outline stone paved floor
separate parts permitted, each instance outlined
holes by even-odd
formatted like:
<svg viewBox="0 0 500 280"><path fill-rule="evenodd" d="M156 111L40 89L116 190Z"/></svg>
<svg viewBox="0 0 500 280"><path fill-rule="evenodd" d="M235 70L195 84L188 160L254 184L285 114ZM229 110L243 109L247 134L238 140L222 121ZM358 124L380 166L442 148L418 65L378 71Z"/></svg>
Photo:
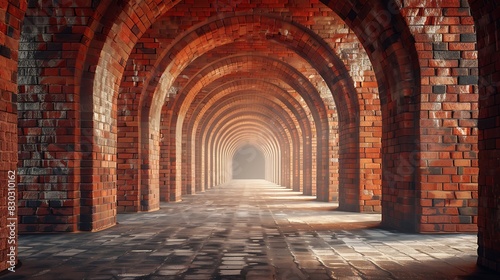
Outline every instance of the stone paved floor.
<svg viewBox="0 0 500 280"><path fill-rule="evenodd" d="M183 202L164 204L159 212L119 215L119 225L97 233L79 233L48 235L20 236L19 256L23 264L16 272L4 275L2 279L152 279L254 279L258 280L275 279L281 280L326 279L500 279L499 275L476 269L476 236L468 234L446 235L428 235L402 234L377 228L381 215L350 213L335 211L335 204L316 202L311 198L264 181L235 181L230 184L199 194L186 197Z"/></svg>

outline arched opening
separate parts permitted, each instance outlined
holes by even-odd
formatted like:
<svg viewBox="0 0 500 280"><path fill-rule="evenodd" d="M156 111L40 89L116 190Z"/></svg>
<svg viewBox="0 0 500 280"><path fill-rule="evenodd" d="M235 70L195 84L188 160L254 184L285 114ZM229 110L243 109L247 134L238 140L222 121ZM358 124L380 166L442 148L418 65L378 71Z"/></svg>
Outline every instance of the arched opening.
<svg viewBox="0 0 500 280"><path fill-rule="evenodd" d="M233 156L232 161L232 179L265 179L265 171L266 165L265 158L262 152L256 147L252 145L248 144L238 149Z"/></svg>

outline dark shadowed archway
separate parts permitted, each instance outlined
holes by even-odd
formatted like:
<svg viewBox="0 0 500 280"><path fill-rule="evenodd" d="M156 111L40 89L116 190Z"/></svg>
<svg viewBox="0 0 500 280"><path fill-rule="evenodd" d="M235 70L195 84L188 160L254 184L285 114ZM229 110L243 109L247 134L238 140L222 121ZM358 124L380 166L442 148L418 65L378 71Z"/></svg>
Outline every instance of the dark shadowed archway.
<svg viewBox="0 0 500 280"><path fill-rule="evenodd" d="M259 149L252 145L245 145L236 151L233 157L232 164L232 171L233 179L265 179L265 158L263 154Z"/></svg>

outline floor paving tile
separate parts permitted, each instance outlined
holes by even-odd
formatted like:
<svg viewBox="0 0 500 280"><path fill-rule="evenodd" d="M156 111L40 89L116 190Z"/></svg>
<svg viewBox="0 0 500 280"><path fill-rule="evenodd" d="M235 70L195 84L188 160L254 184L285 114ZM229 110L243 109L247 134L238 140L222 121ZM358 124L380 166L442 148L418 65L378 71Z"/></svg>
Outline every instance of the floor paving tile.
<svg viewBox="0 0 500 280"><path fill-rule="evenodd" d="M131 214L120 214L116 226L100 232L92 233L87 232L53 235L20 235L19 257L23 265L14 273L3 274L2 279L29 279L37 280L68 279L115 279L173 280L192 279L215 280L229 279L271 280L378 279L448 279L453 280L498 279L499 275L475 267L477 237L472 234L426 235L400 233L379 228L380 215L353 213L337 211L334 203L315 202L313 198L264 181L254 180L250 181L238 181L191 196L187 196L180 203L162 203L160 211Z"/></svg>

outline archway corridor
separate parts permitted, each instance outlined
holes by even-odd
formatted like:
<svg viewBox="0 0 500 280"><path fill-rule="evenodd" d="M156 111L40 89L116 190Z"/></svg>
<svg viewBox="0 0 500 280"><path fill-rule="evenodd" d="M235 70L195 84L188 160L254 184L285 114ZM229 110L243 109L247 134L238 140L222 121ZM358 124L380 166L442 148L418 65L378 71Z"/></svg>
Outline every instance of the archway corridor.
<svg viewBox="0 0 500 280"><path fill-rule="evenodd" d="M317 202L314 197L302 194L264 180L234 180L224 185L187 198L183 201L175 204L164 204L159 211L118 215L118 226L96 233L78 233L70 235L33 235L21 236L19 255L23 265L16 274L9 275L4 279L162 279L245 279L250 280L355 279L496 279L494 274L476 270L475 234L444 235L429 235L403 234L378 228L381 214L366 214L336 211L331 203Z"/></svg>
<svg viewBox="0 0 500 280"><path fill-rule="evenodd" d="M233 179L261 178L297 196L283 207L283 217L306 227L291 229L271 205L284 199L277 196L251 213L263 218L262 239L255 240L255 251L274 246L263 259L279 264L282 255L271 255L283 245L287 268L292 254L298 263L302 252L316 251L313 260L323 259L322 249L342 260L342 253L328 242L357 247L354 240L378 247L367 237L371 234L388 244L391 236L404 240L456 243L455 252L476 245L477 267L500 272L500 18L500 1L476 0L4 0L0 7L0 271L14 273L19 255L30 253L17 241L55 238L67 245L64 240L106 240L124 256L113 260L132 263L137 256L144 256L143 265L167 259L149 247L166 244L154 237L189 231L198 234L194 225L172 227L160 235L161 228L138 233L132 222L142 219L176 223L172 217L183 211L203 218L212 211L196 214L187 205L208 205L196 200L214 194L230 197L234 189L251 196L265 194L265 183L252 195L246 182L239 186ZM307 211L317 211L307 219L333 215L324 221L328 226L339 217L380 217L380 228L347 229L352 240L337 232L314 225L321 234L306 235L308 223L301 220ZM363 259L358 263L350 259L347 270L362 274L365 269L398 279L392 262L380 264ZM58 257L70 263L78 261L97 266L104 254L86 262L79 258L82 249L69 249ZM312 241L294 250L294 241L282 232L292 229ZM296 203L335 206L335 210L286 209ZM433 255L431 249L415 256L415 267L428 256L452 263L454 257ZM273 235L264 230L273 219L279 244L273 244ZM130 239L134 252L113 244ZM249 202L241 203L228 218L233 219ZM135 234L122 236L119 229L128 228ZM240 223L226 233L243 231ZM57 234L61 236L31 237L31 234ZM471 271L449 269L462 276ZM50 261L40 252L37 261ZM475 234L476 239L455 239ZM189 254L180 246L175 253ZM161 273L149 267L145 273ZM315 241L327 247L318 250ZM144 229L158 225L145 223ZM214 230L220 238L228 236ZM284 276L279 269L273 275Z"/></svg>

